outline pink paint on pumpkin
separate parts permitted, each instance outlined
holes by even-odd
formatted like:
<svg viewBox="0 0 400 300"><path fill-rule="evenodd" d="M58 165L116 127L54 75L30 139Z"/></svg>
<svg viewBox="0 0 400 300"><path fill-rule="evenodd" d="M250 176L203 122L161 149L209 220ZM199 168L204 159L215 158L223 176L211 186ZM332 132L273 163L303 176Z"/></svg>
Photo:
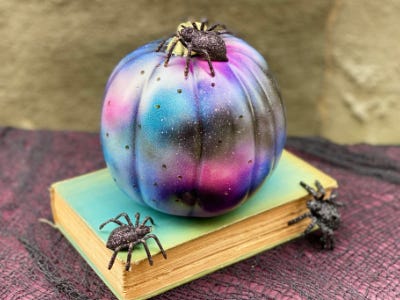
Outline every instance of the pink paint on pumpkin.
<svg viewBox="0 0 400 300"><path fill-rule="evenodd" d="M106 108L104 109L102 118L105 123L106 124L112 128L117 125L121 123L124 124L128 124L131 118L131 112L133 109L132 105L129 102L125 103L120 103L116 101L110 100L113 98L109 97L111 98L107 98L108 103Z"/></svg>
<svg viewBox="0 0 400 300"><path fill-rule="evenodd" d="M233 154L228 159L222 160L218 158L211 160L207 160L202 163L200 176L201 180L200 185L207 190L217 192L226 190L227 187L234 186L239 186L243 183L242 181L250 180L252 167L248 154L252 152L245 146L243 147L237 146L238 151ZM226 160L230 161L229 164Z"/></svg>

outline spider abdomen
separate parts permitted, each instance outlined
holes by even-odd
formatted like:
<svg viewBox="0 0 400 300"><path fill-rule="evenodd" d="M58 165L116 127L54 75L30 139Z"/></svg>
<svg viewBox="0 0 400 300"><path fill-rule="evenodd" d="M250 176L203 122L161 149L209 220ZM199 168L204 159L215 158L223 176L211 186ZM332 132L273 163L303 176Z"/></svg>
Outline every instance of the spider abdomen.
<svg viewBox="0 0 400 300"><path fill-rule="evenodd" d="M127 249L130 243L131 243L143 237L143 236L139 235L135 232L134 227L126 225L125 225L118 227L112 231L109 237L107 242L106 247L114 251L117 247L124 246L121 250L123 249Z"/></svg>
<svg viewBox="0 0 400 300"><path fill-rule="evenodd" d="M202 51L206 50L210 57L211 61L228 61L226 54L226 46L224 40L220 36L211 33L207 33L206 35L198 37L198 39L192 39L193 49L197 54L198 52L201 57L205 57L203 56Z"/></svg>

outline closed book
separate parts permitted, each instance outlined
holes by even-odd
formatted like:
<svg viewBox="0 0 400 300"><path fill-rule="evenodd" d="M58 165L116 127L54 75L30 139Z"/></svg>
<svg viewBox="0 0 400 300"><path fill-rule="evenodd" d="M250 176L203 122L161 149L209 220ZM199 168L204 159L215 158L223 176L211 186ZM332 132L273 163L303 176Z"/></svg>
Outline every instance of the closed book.
<svg viewBox="0 0 400 300"><path fill-rule="evenodd" d="M328 192L337 186L337 182L331 177L284 149L280 162L273 173L244 204L230 212L217 217L207 218L193 218L168 215L138 204L123 193L117 186L107 169L100 170L55 183L51 187L51 204L54 221L57 227L119 299L134 299L147 298L158 294L187 282L293 239L301 235L310 221L306 219L289 227L288 221L307 211L306 203L310 196L299 184L301 180L312 186L316 180L320 181ZM142 221L147 215L153 219L152 231L158 238L167 254L167 260L162 255L154 239L148 239L147 243L154 262L152 267L149 263L143 245L135 246L132 255L130 271L125 270L127 251L120 251L112 268L107 269L113 251L105 247L108 237L117 224L110 223L100 230L99 226L107 220L116 216L122 212L128 213L134 223L135 215L139 211ZM120 222L126 222L122 217Z"/></svg>

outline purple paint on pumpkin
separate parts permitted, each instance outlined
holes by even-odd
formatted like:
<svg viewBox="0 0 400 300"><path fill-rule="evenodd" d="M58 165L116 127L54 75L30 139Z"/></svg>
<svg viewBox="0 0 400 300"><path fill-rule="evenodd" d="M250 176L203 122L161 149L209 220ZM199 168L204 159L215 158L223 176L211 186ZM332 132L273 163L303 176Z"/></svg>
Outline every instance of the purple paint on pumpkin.
<svg viewBox="0 0 400 300"><path fill-rule="evenodd" d="M162 65L166 56L166 52L155 52L159 41L155 41L140 48L122 60L110 77L106 89L102 114L101 136L104 156L111 173L119 187L135 200L169 214L202 217L214 216L230 211L245 201L248 197L270 174L278 162L286 136L284 109L276 86L269 76L266 62L256 50L238 38L225 34L224 38L229 62L212 62L216 76L211 78L208 62L196 56L191 59L188 79L183 74L186 62L184 57L172 56L167 68Z"/></svg>

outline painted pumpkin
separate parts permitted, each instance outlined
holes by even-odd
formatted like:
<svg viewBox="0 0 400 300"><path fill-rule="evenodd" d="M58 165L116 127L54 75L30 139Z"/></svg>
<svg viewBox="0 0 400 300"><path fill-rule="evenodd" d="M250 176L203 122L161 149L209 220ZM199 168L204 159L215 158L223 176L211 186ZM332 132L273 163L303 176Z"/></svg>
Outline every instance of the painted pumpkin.
<svg viewBox="0 0 400 300"><path fill-rule="evenodd" d="M116 67L110 77L105 90L101 123L101 139L105 161L117 185L135 201L166 213L174 215L204 217L215 216L230 211L244 202L271 173L278 162L286 137L284 110L277 87L269 72L267 64L261 55L244 41L229 34L222 34L226 47L227 62L212 61L216 76L211 77L208 62L197 56L192 56L188 77L183 76L187 58L174 54L165 68L166 52L155 52L160 41L155 41L141 47L125 57Z"/></svg>

